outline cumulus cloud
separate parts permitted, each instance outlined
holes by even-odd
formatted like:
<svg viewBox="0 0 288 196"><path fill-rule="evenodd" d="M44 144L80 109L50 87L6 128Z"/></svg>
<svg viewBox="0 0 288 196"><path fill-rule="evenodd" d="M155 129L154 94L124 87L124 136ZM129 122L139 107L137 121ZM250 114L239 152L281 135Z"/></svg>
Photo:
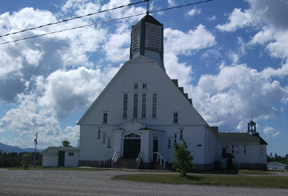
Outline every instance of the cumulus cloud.
<svg viewBox="0 0 288 196"><path fill-rule="evenodd" d="M227 31L231 32L235 31L239 28L247 27L245 26L251 25L252 19L252 18L249 12L245 11L243 13L241 9L235 8L231 14L230 13L228 20L229 18L229 23L228 23L221 25L217 25L216 29L217 28L221 31Z"/></svg>
<svg viewBox="0 0 288 196"><path fill-rule="evenodd" d="M174 30L170 28L165 28L164 33L165 41L164 46L167 51L168 52L172 52L176 54L190 55L192 50L196 51L205 48L213 46L216 44L216 40L213 34L206 30L205 26L201 25L197 26L195 30L190 30L186 33L179 30Z"/></svg>
<svg viewBox="0 0 288 196"><path fill-rule="evenodd" d="M263 45L266 44L266 48L270 56L278 58L286 59L288 55L286 48L288 47L288 43L286 38L285 38L288 32L288 21L284 19L288 17L288 11L287 13L288 6L287 2L282 0L271 1L267 0L260 1L254 0L248 0L250 7L245 10L235 8L228 18L229 21L225 24L218 25L215 27L221 31L233 32L240 28L243 28L248 26L254 28L257 32L251 39L249 43L251 45L259 44Z"/></svg>
<svg viewBox="0 0 288 196"><path fill-rule="evenodd" d="M95 99L118 70L118 68L108 67L101 71L101 69L89 69L82 67L75 70L63 71L65 70L59 70L49 75L46 79L38 78L36 85L44 90L43 96L39 97L39 105L47 107L53 107L57 108L57 112L61 117L65 117L67 113L81 107L88 106Z"/></svg>
<svg viewBox="0 0 288 196"><path fill-rule="evenodd" d="M281 132L276 130L275 128L266 126L263 131L263 132L265 135L267 139L272 137L273 138L279 135Z"/></svg>
<svg viewBox="0 0 288 196"><path fill-rule="evenodd" d="M189 11L188 11L187 15L190 17L192 17L196 15L201 13L201 9L194 8L192 9Z"/></svg>
<svg viewBox="0 0 288 196"><path fill-rule="evenodd" d="M273 118L280 115L283 111L281 106L275 108L275 105L279 104L284 97L288 97L288 93L287 89L283 88L278 80L272 78L280 76L280 69L267 68L260 72L254 69L249 68L244 64L239 64L232 66L228 66L221 64L218 75L203 75L201 76L197 85L193 87L193 94L194 105L209 123L217 125L238 125L238 130L244 130L246 126L246 121L245 116L248 117L252 115L260 119L266 119Z"/></svg>

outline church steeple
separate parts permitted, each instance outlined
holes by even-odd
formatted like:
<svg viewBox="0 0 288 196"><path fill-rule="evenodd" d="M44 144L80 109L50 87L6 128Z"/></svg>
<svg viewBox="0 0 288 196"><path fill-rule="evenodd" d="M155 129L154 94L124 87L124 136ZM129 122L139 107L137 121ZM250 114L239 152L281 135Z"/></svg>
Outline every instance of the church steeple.
<svg viewBox="0 0 288 196"><path fill-rule="evenodd" d="M248 124L248 133L251 133L249 134L254 135L256 132L256 123L252 121L252 118L251 120Z"/></svg>
<svg viewBox="0 0 288 196"><path fill-rule="evenodd" d="M163 70L165 71L163 60L163 24L158 21L153 17L149 15L149 10L147 10L147 15L142 18L138 23L132 26L131 37L130 55L130 59L134 58L140 55L142 55L152 59L156 61Z"/></svg>

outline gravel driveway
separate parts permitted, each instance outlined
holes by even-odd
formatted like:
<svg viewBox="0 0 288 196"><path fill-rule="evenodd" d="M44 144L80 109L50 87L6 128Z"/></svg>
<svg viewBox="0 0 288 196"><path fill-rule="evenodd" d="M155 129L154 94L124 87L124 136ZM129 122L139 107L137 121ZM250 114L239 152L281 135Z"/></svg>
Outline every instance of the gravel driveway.
<svg viewBox="0 0 288 196"><path fill-rule="evenodd" d="M207 196L212 195L240 195L244 196L249 195L271 195L275 196L280 195L288 195L288 189L282 189L250 188L204 186L184 185L159 184L135 182L111 180L111 177L121 174L134 174L134 172L116 171L80 171L36 170L12 170L0 169L0 196L5 195L13 196L17 195L22 196L53 196L60 196L67 195L71 196L76 195L106 195L110 196L115 195L127 195L148 196L153 195L157 196L194 195L203 195Z"/></svg>

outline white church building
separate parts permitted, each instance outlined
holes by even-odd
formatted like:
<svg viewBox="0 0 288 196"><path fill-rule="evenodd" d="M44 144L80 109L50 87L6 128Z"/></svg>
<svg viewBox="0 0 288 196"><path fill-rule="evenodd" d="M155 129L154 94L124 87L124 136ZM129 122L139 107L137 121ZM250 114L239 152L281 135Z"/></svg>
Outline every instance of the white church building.
<svg viewBox="0 0 288 196"><path fill-rule="evenodd" d="M196 165L196 169L207 170L217 167L225 168L228 155L239 163L243 163L247 160L249 164L244 166L250 166L257 163L259 168L266 167L266 144L260 141L260 136L254 136L248 133L250 140L239 142L236 138L229 143L229 138L218 133L218 127L210 127L193 106L192 101L179 85L177 80L171 80L165 71L163 60L163 25L153 17L148 14L132 27L131 37L130 60L125 63L77 123L80 127L80 138L78 166L99 166L105 162L110 162L112 166L123 160L131 160L135 163L135 167L152 168L156 162L164 168L172 165L174 157L173 152L173 143L180 143L185 140L194 159L193 163ZM234 152L228 150L234 145L245 146L246 150L246 156L235 156ZM255 156L252 152L264 157L251 161L247 156ZM260 144L262 148L262 154L260 154ZM257 144L257 137L260 142Z"/></svg>

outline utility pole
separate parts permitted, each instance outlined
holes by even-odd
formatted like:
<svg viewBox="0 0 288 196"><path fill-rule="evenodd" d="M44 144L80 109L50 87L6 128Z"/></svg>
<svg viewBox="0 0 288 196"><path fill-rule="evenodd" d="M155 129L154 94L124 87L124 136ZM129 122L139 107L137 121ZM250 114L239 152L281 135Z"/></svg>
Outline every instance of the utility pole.
<svg viewBox="0 0 288 196"><path fill-rule="evenodd" d="M36 138L34 140L35 145L34 158L34 167L36 167L36 152L37 142L38 144L37 140L38 136L38 132L36 132Z"/></svg>

